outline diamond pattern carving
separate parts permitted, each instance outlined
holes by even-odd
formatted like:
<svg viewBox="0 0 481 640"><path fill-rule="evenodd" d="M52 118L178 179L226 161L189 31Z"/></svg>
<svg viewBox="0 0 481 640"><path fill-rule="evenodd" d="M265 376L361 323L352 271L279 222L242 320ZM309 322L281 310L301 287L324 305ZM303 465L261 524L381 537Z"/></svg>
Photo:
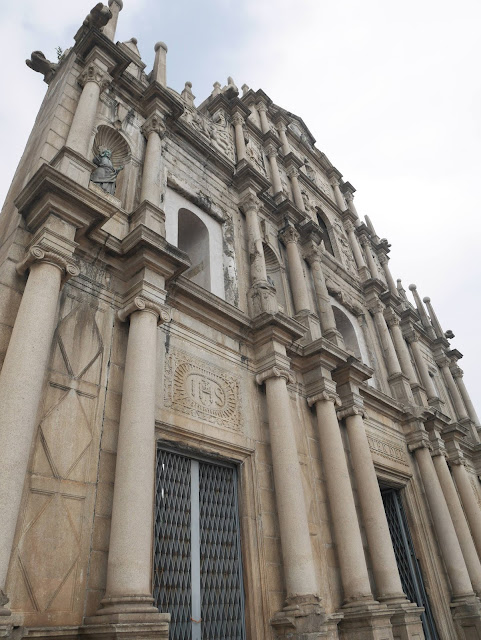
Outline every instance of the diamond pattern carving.
<svg viewBox="0 0 481 640"><path fill-rule="evenodd" d="M26 527L19 545L18 560L26 586L36 610L41 611L48 610L50 605L76 568L80 541L79 534L83 500L74 496L51 494L45 500L45 493L42 497L44 502L42 507ZM64 594L63 600L67 609L73 596L73 583L69 593ZM39 492L32 491L30 501L35 501ZM72 502L77 503L70 509L68 503Z"/></svg>
<svg viewBox="0 0 481 640"><path fill-rule="evenodd" d="M57 328L57 340L69 375L75 379L81 379L94 363L103 351L103 342L95 318L93 310L87 304L79 304L70 311L60 322Z"/></svg>
<svg viewBox="0 0 481 640"><path fill-rule="evenodd" d="M92 436L89 421L82 405L80 397L75 390L70 390L65 393L60 401L47 413L40 426L40 439L54 476L60 478L68 478L74 475L76 479L85 479L74 472L90 446Z"/></svg>

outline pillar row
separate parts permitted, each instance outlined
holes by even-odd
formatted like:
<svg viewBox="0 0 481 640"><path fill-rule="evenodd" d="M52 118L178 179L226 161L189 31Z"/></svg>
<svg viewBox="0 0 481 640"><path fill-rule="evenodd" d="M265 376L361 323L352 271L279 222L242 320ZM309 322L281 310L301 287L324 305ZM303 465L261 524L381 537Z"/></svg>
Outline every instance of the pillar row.
<svg viewBox="0 0 481 640"><path fill-rule="evenodd" d="M416 365L421 379L422 384L427 393L428 399L438 399L437 393L428 370L427 364L422 354L419 342L418 336L414 334L408 337L408 338Z"/></svg>
<svg viewBox="0 0 481 640"><path fill-rule="evenodd" d="M266 154L268 158L272 183L273 195L275 195L282 192L283 190L279 169L277 162L277 148L273 145L268 145L266 150Z"/></svg>
<svg viewBox="0 0 481 640"><path fill-rule="evenodd" d="M449 510L432 460L429 443L424 441L410 447L414 454L420 473L432 516L434 526L439 545L451 586L453 599L460 599L464 597L473 595L471 582Z"/></svg>
<svg viewBox="0 0 481 640"><path fill-rule="evenodd" d="M301 470L299 464L287 382L293 382L294 378L290 371L278 367L274 367L256 376L257 384L265 384L276 501L279 521L284 573L288 601L294 599L318 599L318 589L310 538L308 518L304 498Z"/></svg>
<svg viewBox="0 0 481 640"><path fill-rule="evenodd" d="M464 464L464 460L457 460L451 464L452 473L464 508L474 542L479 555L481 558L481 512L480 507L469 478L469 474Z"/></svg>
<svg viewBox="0 0 481 640"><path fill-rule="evenodd" d="M302 264L302 259L299 244L299 234L292 226L288 226L281 234L281 237L286 246L288 260L289 276L296 314L304 310L310 310L310 305L306 281Z"/></svg>
<svg viewBox="0 0 481 640"><path fill-rule="evenodd" d="M400 373L402 372L386 321L383 314L384 304L378 299L374 304L370 306L370 310L373 314L374 319L378 332L389 376Z"/></svg>
<svg viewBox="0 0 481 640"><path fill-rule="evenodd" d="M60 289L65 277L79 275L78 267L65 258L52 252L46 251L39 246L34 246L28 251L27 256L16 268L20 275L29 269L29 274L17 314L0 376L0 449L2 456L0 471L0 616L10 614L9 610L2 606L8 602L8 597L1 595L5 590L5 584L28 463L32 440L34 435L38 410L57 317L57 308Z"/></svg>
<svg viewBox="0 0 481 640"><path fill-rule="evenodd" d="M411 384L417 383L417 378L410 356L409 351L400 326L400 320L395 314L391 314L387 320L387 323L391 332L392 338L402 372L409 380Z"/></svg>
<svg viewBox="0 0 481 640"><path fill-rule="evenodd" d="M463 371L459 366L451 367L451 371L456 384L458 388L470 418L477 427L481 426L481 424L475 408L473 404L464 382L463 377Z"/></svg>
<svg viewBox="0 0 481 640"><path fill-rule="evenodd" d="M315 405L321 453L332 520L345 600L346 605L373 601L362 541L343 443L335 407L341 403L336 395L325 391L308 399L309 406Z"/></svg>
<svg viewBox="0 0 481 640"><path fill-rule="evenodd" d="M363 521L369 548L376 550L371 555L374 577L377 590L377 598L381 601L389 603L406 602L406 597L403 591L379 486L364 426L362 409L354 406L344 411L339 412L339 417L345 418L346 427L350 445L351 458L362 514Z"/></svg>
<svg viewBox="0 0 481 640"><path fill-rule="evenodd" d="M287 174L291 182L292 191L293 195L294 202L297 208L304 212L305 211L305 207L299 182L298 175L298 170L294 167L291 166L287 171Z"/></svg>
<svg viewBox="0 0 481 640"><path fill-rule="evenodd" d="M453 402L456 413L459 420L464 420L469 418L460 393L452 375L449 365L450 364L448 358L444 358L438 362Z"/></svg>
<svg viewBox="0 0 481 640"><path fill-rule="evenodd" d="M389 290L394 297L399 298L399 293L395 282L390 270L389 265L389 259L385 254L381 253L379 259L385 275Z"/></svg>
<svg viewBox="0 0 481 640"><path fill-rule="evenodd" d="M306 249L304 254L306 259L310 265L313 278L315 292L319 310L319 318L321 326L322 335L334 342L339 346L344 347L344 342L340 333L337 329L335 318L323 272L321 259L322 251L319 246L313 243Z"/></svg>
<svg viewBox="0 0 481 640"><path fill-rule="evenodd" d="M116 622L128 621L132 617L142 613L143 622L158 622L159 612L153 604L151 574L151 566L153 542L153 513L155 478L155 412L157 337L157 322L169 321L170 317L167 311L150 301L138 296L133 302L119 312L118 316L121 321L130 320L119 427L107 575L106 592L96 615L87 620L88 624L96 623L99 617Z"/></svg>
<svg viewBox="0 0 481 640"><path fill-rule="evenodd" d="M481 565L458 495L450 472L447 465L444 454L441 450L437 455L433 456L433 461L438 477L453 523L459 542L473 589L478 595L481 594Z"/></svg>

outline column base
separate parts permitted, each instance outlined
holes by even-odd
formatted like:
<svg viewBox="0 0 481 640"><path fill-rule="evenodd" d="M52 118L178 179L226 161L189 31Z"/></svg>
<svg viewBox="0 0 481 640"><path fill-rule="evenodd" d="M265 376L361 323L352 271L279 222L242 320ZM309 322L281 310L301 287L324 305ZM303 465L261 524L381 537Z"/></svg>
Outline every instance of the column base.
<svg viewBox="0 0 481 640"><path fill-rule="evenodd" d="M366 599L365 601L353 601L345 604L342 608L344 615L343 619L340 624L340 640L394 640L391 622L392 611L384 604L381 604L373 600Z"/></svg>
<svg viewBox="0 0 481 640"><path fill-rule="evenodd" d="M91 174L95 168L94 164L86 159L79 153L65 146L64 145L56 155L51 162L52 166L82 186L88 188Z"/></svg>
<svg viewBox="0 0 481 640"><path fill-rule="evenodd" d="M323 638L327 640L333 640L338 638L337 631L337 627L343 615L337 613L327 617L321 605L318 597L313 595L289 599L285 607L274 615L270 621L271 626L274 628L278 640L319 640Z"/></svg>
<svg viewBox="0 0 481 640"><path fill-rule="evenodd" d="M302 310L295 315L294 319L308 329L300 341L300 344L303 346L309 344L314 341L321 337L321 331L319 321L317 317L308 310Z"/></svg>
<svg viewBox="0 0 481 640"><path fill-rule="evenodd" d="M424 639L424 632L421 619L424 608L420 607L404 598L404 602L393 603L388 606L392 614L391 621L393 635L396 640L420 640Z"/></svg>
<svg viewBox="0 0 481 640"><path fill-rule="evenodd" d="M157 608L153 605L154 599L148 596L125 596L121 597L106 597L101 601L99 610L93 615L85 618L85 627L96 626L106 624L131 624L144 623L159 624L170 621L170 614L166 613L160 613Z"/></svg>
<svg viewBox="0 0 481 640"><path fill-rule="evenodd" d="M459 640L481 640L481 602L474 594L453 599L450 606L457 633Z"/></svg>
<svg viewBox="0 0 481 640"><path fill-rule="evenodd" d="M388 381L394 398L404 403L413 404L414 402L414 398L408 378L400 372L392 374L388 377Z"/></svg>
<svg viewBox="0 0 481 640"><path fill-rule="evenodd" d="M168 640L169 636L169 630L170 614L158 613L159 620L156 622L125 622L117 623L89 624L79 629L79 638L83 637L94 640Z"/></svg>
<svg viewBox="0 0 481 640"><path fill-rule="evenodd" d="M28 630L23 627L5 624L3 624L4 620L0 619L0 638L7 640L21 640L28 635Z"/></svg>
<svg viewBox="0 0 481 640"><path fill-rule="evenodd" d="M255 317L265 312L267 313L274 314L278 312L278 305L274 288L266 282L261 282L252 286L249 292L249 310L251 317Z"/></svg>
<svg viewBox="0 0 481 640"><path fill-rule="evenodd" d="M338 330L333 328L323 332L322 337L339 347L345 350L345 344L341 334Z"/></svg>

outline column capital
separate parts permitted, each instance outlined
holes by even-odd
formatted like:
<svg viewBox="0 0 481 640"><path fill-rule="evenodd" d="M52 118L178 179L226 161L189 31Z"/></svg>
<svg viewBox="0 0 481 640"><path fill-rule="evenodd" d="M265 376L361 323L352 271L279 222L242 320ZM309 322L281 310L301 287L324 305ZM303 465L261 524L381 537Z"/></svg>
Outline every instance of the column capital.
<svg viewBox="0 0 481 640"><path fill-rule="evenodd" d="M244 123L245 121L243 116L238 112L237 112L233 114L232 119L232 124L235 126L244 125Z"/></svg>
<svg viewBox="0 0 481 640"><path fill-rule="evenodd" d="M286 168L286 173L289 178L297 178L299 174L299 172L296 166L291 164Z"/></svg>
<svg viewBox="0 0 481 640"><path fill-rule="evenodd" d="M307 402L309 407L311 407L318 402L333 402L335 406L341 406L341 401L338 394L331 392L325 391L321 392L307 398Z"/></svg>
<svg viewBox="0 0 481 640"><path fill-rule="evenodd" d="M26 255L16 266L16 270L19 275L24 275L27 270L36 262L44 261L43 262L52 264L60 269L63 275L64 281L72 277L78 276L80 272L79 267L72 261L65 257L55 252L46 250L38 245L34 245L28 249Z"/></svg>
<svg viewBox="0 0 481 640"><path fill-rule="evenodd" d="M289 225L288 227L280 231L279 235L281 239L286 245L290 243L298 243L300 238L300 234L294 227Z"/></svg>
<svg viewBox="0 0 481 640"><path fill-rule="evenodd" d="M89 82L95 82L99 87L101 92L105 90L111 83L113 79L106 71L93 61L91 61L86 66L78 78L78 82L82 87Z"/></svg>
<svg viewBox="0 0 481 640"><path fill-rule="evenodd" d="M279 132L284 131L284 132L287 131L287 127L285 123L281 121L280 121L276 124L276 128Z"/></svg>
<svg viewBox="0 0 481 640"><path fill-rule="evenodd" d="M452 375L454 379L462 378L464 373L462 369L457 365L451 365L450 368Z"/></svg>
<svg viewBox="0 0 481 640"><path fill-rule="evenodd" d="M117 312L118 319L123 322L127 321L131 314L138 311L144 311L149 312L155 315L159 325L165 323L170 322L171 318L170 310L167 306L158 304L140 296L138 296L133 300Z"/></svg>
<svg viewBox="0 0 481 640"><path fill-rule="evenodd" d="M246 211L251 210L259 211L261 204L257 196L252 192L248 192L242 199L239 204L240 209L245 213Z"/></svg>
<svg viewBox="0 0 481 640"><path fill-rule="evenodd" d="M376 299L369 302L367 306L368 306L369 312L370 310L373 314L382 313L384 312L385 306L383 302L380 299L376 298Z"/></svg>
<svg viewBox="0 0 481 640"><path fill-rule="evenodd" d="M267 113L268 110L267 107L264 102L258 102L257 104L256 102L256 107L259 112L262 112Z"/></svg>
<svg viewBox="0 0 481 640"><path fill-rule="evenodd" d="M271 378L284 378L288 384L289 383L293 384L296 380L295 375L289 370L275 366L256 375L256 381L258 385L262 385L267 380Z"/></svg>
<svg viewBox="0 0 481 640"><path fill-rule="evenodd" d="M364 248L368 248L370 249L372 245L371 244L370 239L364 234L360 234L359 237L360 243Z"/></svg>
<svg viewBox="0 0 481 640"><path fill-rule="evenodd" d="M413 329L412 329L408 331L403 331L403 335L407 342L410 344L415 342L419 342L419 334Z"/></svg>
<svg viewBox="0 0 481 640"><path fill-rule="evenodd" d="M388 264L389 260L388 256L385 253L381 252L378 256L378 258L380 262L383 266Z"/></svg>
<svg viewBox="0 0 481 640"><path fill-rule="evenodd" d="M354 227L353 223L349 220L346 220L344 223L344 227L346 231L348 234L352 232L354 232Z"/></svg>
<svg viewBox="0 0 481 640"><path fill-rule="evenodd" d="M358 415L365 419L368 417L364 407L360 406L351 405L351 406L345 408L341 408L337 410L337 415L339 420L341 420L353 416Z"/></svg>
<svg viewBox="0 0 481 640"><path fill-rule="evenodd" d="M149 136L152 132L156 132L160 138L163 138L166 132L166 128L163 116L159 112L154 112L147 117L141 128L141 132L147 140Z"/></svg>
<svg viewBox="0 0 481 640"><path fill-rule="evenodd" d="M338 179L335 175L331 175L329 178L329 183L330 181L331 186L336 187L336 186L339 187L340 185L340 183Z"/></svg>
<svg viewBox="0 0 481 640"><path fill-rule="evenodd" d="M385 313L384 315L387 323L389 327L398 326L400 325L400 317L390 308L388 308Z"/></svg>
<svg viewBox="0 0 481 640"><path fill-rule="evenodd" d="M322 251L321 246L314 241L310 241L303 245L303 257L306 259L310 266L313 266L316 262L320 262L322 258Z"/></svg>
<svg viewBox="0 0 481 640"><path fill-rule="evenodd" d="M270 158L273 157L277 157L278 154L276 146L273 144L268 144L265 149L265 151L266 155Z"/></svg>
<svg viewBox="0 0 481 640"><path fill-rule="evenodd" d="M409 434L406 439L407 441L408 449L411 453L419 449L424 448L429 449L427 450L432 451L432 446L429 437L428 433L425 431L416 431L416 432Z"/></svg>

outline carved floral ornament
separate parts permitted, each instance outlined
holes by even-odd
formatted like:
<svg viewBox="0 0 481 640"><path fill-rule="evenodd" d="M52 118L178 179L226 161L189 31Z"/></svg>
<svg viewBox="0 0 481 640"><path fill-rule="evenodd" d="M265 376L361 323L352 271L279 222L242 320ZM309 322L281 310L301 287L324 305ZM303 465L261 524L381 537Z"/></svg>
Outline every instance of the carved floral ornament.
<svg viewBox="0 0 481 640"><path fill-rule="evenodd" d="M337 410L337 415L339 420L358 415L359 416L364 419L368 417L364 407L358 406L351 406L344 409Z"/></svg>
<svg viewBox="0 0 481 640"><path fill-rule="evenodd" d="M156 132L162 139L166 132L166 127L163 118L157 114L152 114L144 123L141 128L142 134L148 139L151 133Z"/></svg>
<svg viewBox="0 0 481 640"><path fill-rule="evenodd" d="M286 229L280 232L280 236L282 240L285 244L292 243L299 243L300 235L296 229L290 225Z"/></svg>
<svg viewBox="0 0 481 640"><path fill-rule="evenodd" d="M100 88L101 93L109 86L113 79L110 75L93 62L91 62L86 66L84 70L80 75L78 79L79 83L82 87L89 82L95 82Z"/></svg>
<svg viewBox="0 0 481 640"><path fill-rule="evenodd" d="M80 271L78 266L67 258L54 252L45 250L39 246L33 246L28 250L24 259L17 264L16 270L19 275L23 275L35 262L42 261L49 264L52 264L59 268L63 273L64 280L79 275Z"/></svg>
<svg viewBox="0 0 481 640"><path fill-rule="evenodd" d="M153 313L157 317L159 325L165 323L170 322L171 318L170 309L165 306L157 304L138 295L134 300L122 309L118 311L117 315L120 321L125 322L133 312L142 311Z"/></svg>

